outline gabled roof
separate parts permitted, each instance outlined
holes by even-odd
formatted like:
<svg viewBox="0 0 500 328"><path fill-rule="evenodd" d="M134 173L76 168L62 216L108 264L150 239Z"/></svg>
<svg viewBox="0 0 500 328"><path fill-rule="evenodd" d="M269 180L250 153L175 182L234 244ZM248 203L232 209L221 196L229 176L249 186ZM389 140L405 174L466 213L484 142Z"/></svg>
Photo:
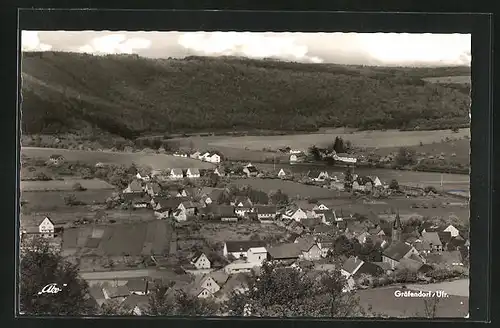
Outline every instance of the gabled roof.
<svg viewBox="0 0 500 328"><path fill-rule="evenodd" d="M442 246L442 245L441 241L437 232L426 232L422 234L422 240L425 241L426 241L434 246Z"/></svg>
<svg viewBox="0 0 500 328"><path fill-rule="evenodd" d="M198 251L194 253L190 260L191 260L192 263L196 263L201 256L205 254L204 253L200 251ZM206 258L206 255L205 256Z"/></svg>
<svg viewBox="0 0 500 328"><path fill-rule="evenodd" d="M436 233L438 234L440 240L443 245L448 244L451 240L452 239L451 232L445 231L441 231Z"/></svg>
<svg viewBox="0 0 500 328"><path fill-rule="evenodd" d="M255 205L256 212L259 214L276 214L277 210L277 207L273 205L257 205L256 207Z"/></svg>
<svg viewBox="0 0 500 328"><path fill-rule="evenodd" d="M237 216L235 212L235 208L234 206L226 205L222 205L215 207L215 211L216 210L218 215L222 217L237 217Z"/></svg>
<svg viewBox="0 0 500 328"><path fill-rule="evenodd" d="M182 169L171 169L170 173L172 173L172 174L177 176L179 175L183 175L183 173Z"/></svg>
<svg viewBox="0 0 500 328"><path fill-rule="evenodd" d="M54 222L47 216L45 216L42 220L38 221L40 222L39 225L40 225L46 220L48 220L53 226L54 224Z"/></svg>
<svg viewBox="0 0 500 328"><path fill-rule="evenodd" d="M399 262L396 267L396 269L406 269L418 271L424 264L422 262L409 258L402 258Z"/></svg>
<svg viewBox="0 0 500 328"><path fill-rule="evenodd" d="M411 250L412 246L409 245L403 242L398 242L391 244L383 253L383 255L392 259L398 261L402 258Z"/></svg>
<svg viewBox="0 0 500 328"><path fill-rule="evenodd" d="M219 286L223 286L228 280L229 279L229 275L222 270L217 270L219 271L214 271L209 274Z"/></svg>
<svg viewBox="0 0 500 328"><path fill-rule="evenodd" d="M310 170L307 175L308 177L313 178L318 178L323 172L324 171L316 170Z"/></svg>
<svg viewBox="0 0 500 328"><path fill-rule="evenodd" d="M130 292L126 285L121 285L123 286L113 287L114 286L106 287L104 288L108 294L110 298L123 297L129 296L130 294Z"/></svg>
<svg viewBox="0 0 500 328"><path fill-rule="evenodd" d="M150 188L153 192L157 193L161 192L162 189L160 184L156 182L151 182L146 185L149 190Z"/></svg>
<svg viewBox="0 0 500 328"><path fill-rule="evenodd" d="M200 172L198 168L189 168L188 171L189 171L191 175L200 175Z"/></svg>
<svg viewBox="0 0 500 328"><path fill-rule="evenodd" d="M357 257L351 256L350 258L345 261L342 267L342 269L352 275L354 275L364 263L364 261L363 261Z"/></svg>
<svg viewBox="0 0 500 328"><path fill-rule="evenodd" d="M135 179L134 180L130 182L129 187L131 191L139 192L142 191L142 185L140 181Z"/></svg>
<svg viewBox="0 0 500 328"><path fill-rule="evenodd" d="M137 307L141 310L147 309L149 305L149 297L146 295L137 295L133 294L129 296L120 304L121 308L132 310L136 308L134 307Z"/></svg>
<svg viewBox="0 0 500 328"><path fill-rule="evenodd" d="M320 234L325 233L329 233L334 231L334 228L331 226L323 225L319 225L314 228L314 233Z"/></svg>
<svg viewBox="0 0 500 328"><path fill-rule="evenodd" d="M150 202L151 200L150 196L146 194L142 193L126 193L122 195L122 196L125 201L138 202Z"/></svg>
<svg viewBox="0 0 500 328"><path fill-rule="evenodd" d="M247 241L227 241L225 242L227 249L227 251L231 253L234 252L247 252L249 248L264 247L266 246L266 241L261 241L249 240Z"/></svg>
<svg viewBox="0 0 500 328"><path fill-rule="evenodd" d="M254 166L249 166L245 167L245 170L248 170L248 172L253 173L258 173L258 171L256 167Z"/></svg>
<svg viewBox="0 0 500 328"><path fill-rule="evenodd" d="M182 203L183 199L179 197L175 197L171 198L160 198L158 201L158 205L163 209L174 209L176 208Z"/></svg>
<svg viewBox="0 0 500 328"><path fill-rule="evenodd" d="M430 243L427 241L423 240L419 240L415 242L414 241L413 245L417 251L421 252L422 251L430 251L431 249Z"/></svg>
<svg viewBox="0 0 500 328"><path fill-rule="evenodd" d="M281 259L295 259L299 257L302 253L300 245L296 243L288 243L286 244L282 244L274 246L268 248L268 252L272 259L278 260Z"/></svg>
<svg viewBox="0 0 500 328"><path fill-rule="evenodd" d="M189 208L197 208L198 206L198 205L191 201L184 201L181 203L184 207L184 208L188 209Z"/></svg>
<svg viewBox="0 0 500 328"><path fill-rule="evenodd" d="M144 292L147 290L148 286L148 282L147 280L143 278L138 278L140 279L134 279L128 280L128 281L126 285L130 292L131 291L140 291Z"/></svg>

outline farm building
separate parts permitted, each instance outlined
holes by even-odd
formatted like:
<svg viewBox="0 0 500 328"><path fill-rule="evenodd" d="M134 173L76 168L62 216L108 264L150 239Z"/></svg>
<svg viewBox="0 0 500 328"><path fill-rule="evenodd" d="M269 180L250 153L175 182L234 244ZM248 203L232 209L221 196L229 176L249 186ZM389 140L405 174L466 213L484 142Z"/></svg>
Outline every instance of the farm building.
<svg viewBox="0 0 500 328"><path fill-rule="evenodd" d="M47 217L45 217L39 225L38 227L40 235L45 238L54 238L55 228L54 223Z"/></svg>
<svg viewBox="0 0 500 328"><path fill-rule="evenodd" d="M200 173L199 169L195 168L189 168L188 170L187 168L186 177L189 178L198 178L200 177Z"/></svg>
<svg viewBox="0 0 500 328"><path fill-rule="evenodd" d="M223 254L226 258L230 255L236 258L244 257L248 257L248 252L250 248L255 248L266 247L266 243L263 241L255 241L249 240L251 241L226 241L224 245Z"/></svg>
<svg viewBox="0 0 500 328"><path fill-rule="evenodd" d="M169 176L171 180L178 180L183 179L184 175L182 169L172 169L170 170L170 174Z"/></svg>

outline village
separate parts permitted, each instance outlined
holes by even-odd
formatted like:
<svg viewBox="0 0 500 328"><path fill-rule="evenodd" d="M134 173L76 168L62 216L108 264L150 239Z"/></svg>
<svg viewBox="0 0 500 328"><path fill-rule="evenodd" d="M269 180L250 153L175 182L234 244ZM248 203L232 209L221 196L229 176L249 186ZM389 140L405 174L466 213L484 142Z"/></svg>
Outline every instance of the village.
<svg viewBox="0 0 500 328"><path fill-rule="evenodd" d="M394 284L438 282L468 276L468 258L469 240L467 226L439 218L402 218L397 207L383 217L374 213L358 213L311 198L298 199L279 190L267 193L248 186L234 185L235 181L250 179L289 181L330 190L334 197L362 197L372 199L397 197L406 198L422 196L433 197L439 195L435 188L407 188L394 181L381 181L377 176L357 176L349 167L337 176L321 170L310 170L304 175L294 174L284 169L262 170L250 163L226 163L221 152L200 152L191 153L174 153L178 157L188 157L215 164L213 169L175 168L163 170L138 169L126 188L106 200L106 209L121 208L132 212L153 212L154 220L122 223L106 220L105 215L60 226L46 215L37 227L23 228L21 237L40 236L47 240L66 257L76 259L85 275L90 276L91 294L98 306L113 301L131 309L138 316L148 303L148 294L154 286L165 281L165 276L175 282L169 290L179 289L199 298L223 302L235 291L245 292L248 275L259 274L259 268L267 261L299 270L326 271L340 269L345 281L345 291L361 290ZM62 155L50 156L49 164L57 166L66 161ZM357 160L345 155L334 155L335 159L353 165ZM200 185L201 180L213 182L211 187ZM296 160L299 153L291 152L290 158ZM104 167L106 163L96 163L95 167Z"/></svg>

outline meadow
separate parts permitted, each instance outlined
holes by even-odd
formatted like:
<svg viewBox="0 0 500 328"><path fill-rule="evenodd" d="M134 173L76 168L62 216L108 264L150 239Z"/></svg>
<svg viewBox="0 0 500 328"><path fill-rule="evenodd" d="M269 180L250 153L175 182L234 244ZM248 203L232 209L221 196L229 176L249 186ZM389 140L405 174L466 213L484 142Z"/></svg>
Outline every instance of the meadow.
<svg viewBox="0 0 500 328"><path fill-rule="evenodd" d="M208 241L217 243L226 241L249 240L253 236L258 235L263 240L269 237L275 237L280 238L286 235L285 229L272 224L266 225L264 230L262 224L258 223L248 223L240 222L235 224L221 223L207 223L203 225L199 233Z"/></svg>
<svg viewBox="0 0 500 328"><path fill-rule="evenodd" d="M52 155L57 154L62 155L67 161L78 161L91 164L102 163L111 163L119 165L130 165L134 164L138 166L148 166L154 169L181 168L212 168L213 164L208 163L193 159L175 157L171 155L159 154L150 154L138 152L132 153L119 152L74 150L49 148L21 147L21 154L33 158L40 158L47 159Z"/></svg>
<svg viewBox="0 0 500 328"><path fill-rule="evenodd" d="M227 152L231 149L236 149L250 151L262 151L265 149L279 150L277 149L288 146L294 149L305 151L311 146L325 147L333 143L336 136L341 137L346 141L350 141L354 147L379 148L410 146L416 146L421 143L426 144L430 144L440 142L446 138L462 138L466 136L470 136L470 129L459 129L458 133L450 130L416 131L383 130L375 131L350 131L347 129L340 128L324 130L319 133L299 134L295 134L272 136L218 136L196 137L179 138L175 140L180 142L182 146L191 146L198 149L216 148ZM267 152L266 156L272 156L273 152ZM230 157L236 155L228 153Z"/></svg>
<svg viewBox="0 0 500 328"><path fill-rule="evenodd" d="M84 191L78 191L74 192L66 191L46 191L42 192L38 191L21 191L21 201L26 202L28 207L33 211L47 210L64 207L71 207L65 203L65 198L69 195L74 195L76 200L87 205L92 205L105 204L107 198L111 197L114 192L113 190L86 190Z"/></svg>
<svg viewBox="0 0 500 328"><path fill-rule="evenodd" d="M102 180L98 179L66 179L62 180L36 181L20 181L20 190L23 192L39 192L62 191L74 191L73 186L77 183L79 184L88 191L93 190L113 190L116 188L108 183Z"/></svg>

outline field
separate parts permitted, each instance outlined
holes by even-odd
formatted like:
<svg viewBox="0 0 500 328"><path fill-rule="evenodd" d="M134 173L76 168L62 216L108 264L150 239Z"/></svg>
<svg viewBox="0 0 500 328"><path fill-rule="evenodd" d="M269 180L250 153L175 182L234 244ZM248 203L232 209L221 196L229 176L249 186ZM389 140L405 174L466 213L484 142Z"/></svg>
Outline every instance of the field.
<svg viewBox="0 0 500 328"><path fill-rule="evenodd" d="M148 256L153 253L158 254L168 253L171 235L171 228L166 221L155 220L157 221L135 223L137 224L119 224L111 226L91 226L69 229L65 229L63 237L63 250L67 252L76 252L80 254L94 255L119 256Z"/></svg>
<svg viewBox="0 0 500 328"><path fill-rule="evenodd" d="M28 203L24 206L28 206L32 210L48 210L68 206L65 202L65 197L71 194L74 195L76 200L85 204L90 205L104 204L107 198L111 197L114 191L112 190L87 190L83 191L70 192L66 191L48 191L44 192L34 191L21 191L21 201L25 201Z"/></svg>
<svg viewBox="0 0 500 328"><path fill-rule="evenodd" d="M66 179L62 180L36 181L20 181L20 187L21 191L30 192L37 192L60 191L72 191L74 183L79 183L82 187L88 190L113 190L116 188L108 183L102 180L96 179Z"/></svg>
<svg viewBox="0 0 500 328"><path fill-rule="evenodd" d="M57 208L57 210L48 210L32 211L28 214L21 213L21 221L22 225L27 227L31 226L33 227L38 225L45 215L49 216L54 223L58 225L69 225L76 220L81 219L86 219L90 221L95 219L98 212L103 214L103 220L114 220L118 223L133 223L156 220L152 211L148 210L135 210L131 211L127 210L101 210L91 206L79 206L71 207L67 206Z"/></svg>
<svg viewBox="0 0 500 328"><path fill-rule="evenodd" d="M425 316L426 305L423 298L401 298L395 297L395 291L403 289L396 287L385 287L375 289L361 290L356 293L360 300L360 304L366 309L371 308L373 312L393 317L421 317ZM436 307L436 317L451 318L464 318L469 312L469 301L467 296L458 296L451 294L446 298L440 298Z"/></svg>
<svg viewBox="0 0 500 328"><path fill-rule="evenodd" d="M291 181L287 181L276 179L244 178L246 179L237 179L232 181L231 183L238 186L248 185L256 189L266 192L274 191L281 189L283 193L287 194L291 197L299 196L302 198L306 197L322 199L325 198L333 198L337 193L336 191L328 190L328 189L315 186L306 185Z"/></svg>
<svg viewBox="0 0 500 328"><path fill-rule="evenodd" d="M199 234L209 241L217 243L230 240L234 241L239 240L249 240L251 236L257 234L263 239L274 236L283 237L287 234L284 229L273 224L270 224L263 227L261 223L240 223L234 224L212 223L203 224Z"/></svg>
<svg viewBox="0 0 500 328"><path fill-rule="evenodd" d="M170 155L160 154L132 153L106 152L102 151L94 151L72 150L48 148L22 147L21 154L30 157L48 159L51 155L56 154L62 155L67 161L78 161L91 164L95 164L99 162L126 165L136 164L138 166L148 166L154 169L181 168L210 168L214 166L212 164L188 158L181 158Z"/></svg>
<svg viewBox="0 0 500 328"><path fill-rule="evenodd" d="M445 76L441 77L435 77L423 78L424 81L432 83L447 84L471 84L471 76Z"/></svg>
<svg viewBox="0 0 500 328"><path fill-rule="evenodd" d="M460 129L457 134L449 130L419 131L400 131L396 130L376 131L347 131L344 129L329 129L327 132L306 134L295 134L279 136L224 136L192 137L177 139L184 146L192 145L198 149L215 148L223 151L231 148L250 151L261 151L265 148L269 148L275 150L282 147L288 146L294 149L306 151L311 145L315 145L319 147L324 147L332 143L336 136L342 137L345 141L350 141L354 147L377 147L381 148L390 147L415 146L421 144L431 144L434 142L440 142L447 137L450 138L460 138L470 135L470 129ZM272 156L272 152L265 155Z"/></svg>
<svg viewBox="0 0 500 328"><path fill-rule="evenodd" d="M436 158L443 154L443 156L446 160L450 160L454 162L466 164L470 163L470 139L459 139L461 140L444 141L428 144L419 145L407 147L410 149L414 149L417 153L425 153L425 157L433 156ZM393 152L397 152L399 149L398 147L389 147L385 148L380 148L375 151L375 153L384 156L389 154ZM455 154L455 157L450 155Z"/></svg>

